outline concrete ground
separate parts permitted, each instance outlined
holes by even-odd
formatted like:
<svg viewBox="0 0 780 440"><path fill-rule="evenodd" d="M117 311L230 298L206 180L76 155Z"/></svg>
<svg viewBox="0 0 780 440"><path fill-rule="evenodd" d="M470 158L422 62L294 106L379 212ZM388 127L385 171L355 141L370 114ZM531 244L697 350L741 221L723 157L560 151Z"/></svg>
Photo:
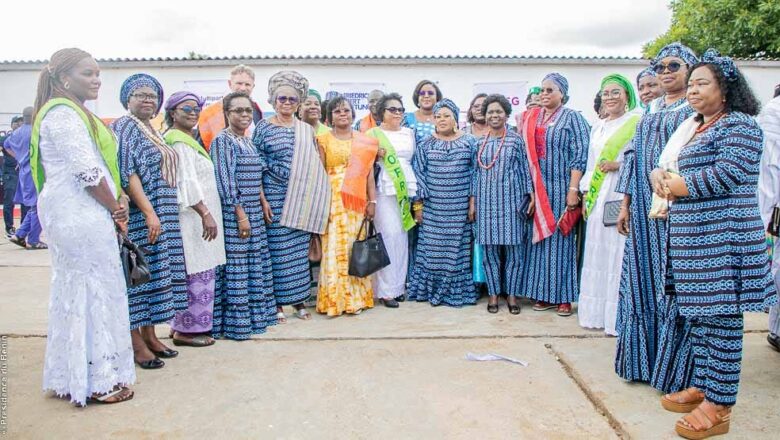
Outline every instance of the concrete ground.
<svg viewBox="0 0 780 440"><path fill-rule="evenodd" d="M65 401L41 392L49 282L49 258L46 251L25 251L4 241L0 246L0 335L7 335L8 434L10 438L265 438L429 439L608 438L673 439L676 416L661 409L657 392L645 385L625 383L613 373L614 339L578 326L576 316L561 319L552 312L533 312L526 301L520 316L511 316L503 304L497 316L486 313L484 298L478 306L460 309L405 303L395 311L380 306L357 316L331 318L316 316L309 323L292 318L288 323L271 328L268 333L246 342L219 341L212 348L185 348L160 371L138 370L134 400L123 404L77 408ZM731 439L777 438L780 427L780 355L766 344L766 314L751 314L746 320L745 352L739 402L733 413ZM505 362L475 362L464 359L467 352L501 354L529 362L527 367ZM157 327L162 336L168 328Z"/></svg>

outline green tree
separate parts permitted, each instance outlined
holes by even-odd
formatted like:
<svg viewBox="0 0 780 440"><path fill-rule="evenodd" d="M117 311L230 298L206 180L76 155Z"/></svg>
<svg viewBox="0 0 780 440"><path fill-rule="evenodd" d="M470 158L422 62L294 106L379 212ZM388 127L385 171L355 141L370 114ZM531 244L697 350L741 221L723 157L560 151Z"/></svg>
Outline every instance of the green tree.
<svg viewBox="0 0 780 440"><path fill-rule="evenodd" d="M780 0L671 0L669 6L672 11L672 21L668 31L643 46L643 55L648 58L653 58L662 47L672 42L679 41L687 45L700 54L708 48L713 47L725 55L744 58L763 57L780 57Z"/></svg>

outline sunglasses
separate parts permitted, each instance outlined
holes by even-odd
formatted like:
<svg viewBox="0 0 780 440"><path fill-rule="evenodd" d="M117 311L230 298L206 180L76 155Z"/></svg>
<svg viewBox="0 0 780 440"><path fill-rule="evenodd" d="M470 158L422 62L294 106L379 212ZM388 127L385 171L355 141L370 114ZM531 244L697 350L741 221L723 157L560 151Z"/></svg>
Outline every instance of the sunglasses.
<svg viewBox="0 0 780 440"><path fill-rule="evenodd" d="M669 72L672 73L679 71L682 66L681 62L672 61L667 64L657 63L652 69L658 74L662 74L668 69Z"/></svg>
<svg viewBox="0 0 780 440"><path fill-rule="evenodd" d="M202 109L198 106L194 106L187 105L183 106L178 108L178 109L187 114L193 114L191 113L200 114L201 110Z"/></svg>
<svg viewBox="0 0 780 440"><path fill-rule="evenodd" d="M250 106L245 108L233 108L229 110L229 112L237 114L253 114L253 110Z"/></svg>
<svg viewBox="0 0 780 440"><path fill-rule="evenodd" d="M622 91L618 89L614 89L610 91L602 91L600 95L601 97L605 99L612 98L620 98L622 94Z"/></svg>
<svg viewBox="0 0 780 440"><path fill-rule="evenodd" d="M540 94L545 94L543 93L550 94L555 93L556 89L551 88L547 87L549 88L540 88Z"/></svg>
<svg viewBox="0 0 780 440"><path fill-rule="evenodd" d="M405 108L403 107L389 107L384 110L393 114L402 114L405 112Z"/></svg>
<svg viewBox="0 0 780 440"><path fill-rule="evenodd" d="M436 92L435 91L427 90L420 90L418 93L419 96L435 96L436 94Z"/></svg>
<svg viewBox="0 0 780 440"><path fill-rule="evenodd" d="M277 98L277 102L284 104L289 102L291 104L295 104L299 101L298 97L292 96L278 96Z"/></svg>

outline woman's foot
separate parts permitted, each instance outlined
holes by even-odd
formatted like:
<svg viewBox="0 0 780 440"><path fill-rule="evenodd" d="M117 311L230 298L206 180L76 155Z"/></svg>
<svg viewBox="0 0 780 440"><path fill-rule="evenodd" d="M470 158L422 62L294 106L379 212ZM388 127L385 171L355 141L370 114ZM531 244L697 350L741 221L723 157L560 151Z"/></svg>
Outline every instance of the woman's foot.
<svg viewBox="0 0 780 440"><path fill-rule="evenodd" d="M306 310L305 305L302 303L294 306L295 310L295 315L298 319L305 320L311 320L312 318L308 311Z"/></svg>
<svg viewBox="0 0 780 440"><path fill-rule="evenodd" d="M490 295L487 307L487 311L492 314L498 313L499 309L498 302L498 295Z"/></svg>
<svg viewBox="0 0 780 440"><path fill-rule="evenodd" d="M27 244L25 238L21 237L21 238L15 235L11 235L8 239L12 243L20 247L25 248L26 248Z"/></svg>
<svg viewBox="0 0 780 440"><path fill-rule="evenodd" d="M173 345L178 346L203 347L214 345L215 340L206 334L190 334L178 332L174 332L172 336Z"/></svg>
<svg viewBox="0 0 780 440"><path fill-rule="evenodd" d="M39 242L34 244L28 243L27 242L26 249L27 250L41 250L48 249L48 245L43 242Z"/></svg>
<svg viewBox="0 0 780 440"><path fill-rule="evenodd" d="M517 297L509 295L507 298L507 303L509 311L511 314L516 315L520 314L521 310L519 305L517 302Z"/></svg>
<svg viewBox="0 0 780 440"><path fill-rule="evenodd" d="M142 326L140 329L140 333L146 345L155 356L166 359L170 358L174 358L178 356L178 351L173 350L166 346L157 338L154 326Z"/></svg>
<svg viewBox="0 0 780 440"><path fill-rule="evenodd" d="M406 298L406 295L404 294L402 294L394 298L397 302L404 302Z"/></svg>
<svg viewBox="0 0 780 440"><path fill-rule="evenodd" d="M662 407L669 411L679 413L688 413L692 411L704 401L705 397L704 393L695 387L691 387L684 390L677 392L663 395L661 398Z"/></svg>
<svg viewBox="0 0 780 440"><path fill-rule="evenodd" d="M110 404L119 403L130 400L134 397L134 391L126 387L121 387L117 386L110 392L103 394L93 393L88 399L89 402L105 404Z"/></svg>
<svg viewBox="0 0 780 440"><path fill-rule="evenodd" d="M713 436L725 434L729 432L730 422L731 407L715 404L705 400L689 414L680 419L676 423L675 429L678 435L688 439L705 439Z"/></svg>
<svg viewBox="0 0 780 440"><path fill-rule="evenodd" d="M557 305L557 315L559 316L566 317L572 315L572 308L571 303L565 303Z"/></svg>
<svg viewBox="0 0 780 440"><path fill-rule="evenodd" d="M380 301L388 308L399 308L399 302L395 299L390 299L380 298Z"/></svg>
<svg viewBox="0 0 780 440"><path fill-rule="evenodd" d="M558 305L549 303L542 301L538 301L534 304L533 309L535 311L545 311L550 309L557 308L557 306Z"/></svg>

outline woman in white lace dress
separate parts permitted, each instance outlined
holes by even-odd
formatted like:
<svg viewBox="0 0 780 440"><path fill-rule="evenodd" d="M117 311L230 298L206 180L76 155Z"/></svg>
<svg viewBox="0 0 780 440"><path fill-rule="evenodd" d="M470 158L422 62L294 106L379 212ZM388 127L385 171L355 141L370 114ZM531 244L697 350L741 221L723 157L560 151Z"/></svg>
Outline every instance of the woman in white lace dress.
<svg viewBox="0 0 780 440"><path fill-rule="evenodd" d="M100 85L99 66L89 54L78 49L64 49L55 53L40 75L31 150L31 166L34 180L40 193L38 205L40 220L48 238L52 261L52 274L47 345L45 357L43 387L84 406L88 400L106 403L123 402L133 397L133 391L126 387L135 380L125 283L115 227L126 228L128 213L126 197L117 200L119 182L116 143L107 127L84 107L83 101L96 99Z"/></svg>

